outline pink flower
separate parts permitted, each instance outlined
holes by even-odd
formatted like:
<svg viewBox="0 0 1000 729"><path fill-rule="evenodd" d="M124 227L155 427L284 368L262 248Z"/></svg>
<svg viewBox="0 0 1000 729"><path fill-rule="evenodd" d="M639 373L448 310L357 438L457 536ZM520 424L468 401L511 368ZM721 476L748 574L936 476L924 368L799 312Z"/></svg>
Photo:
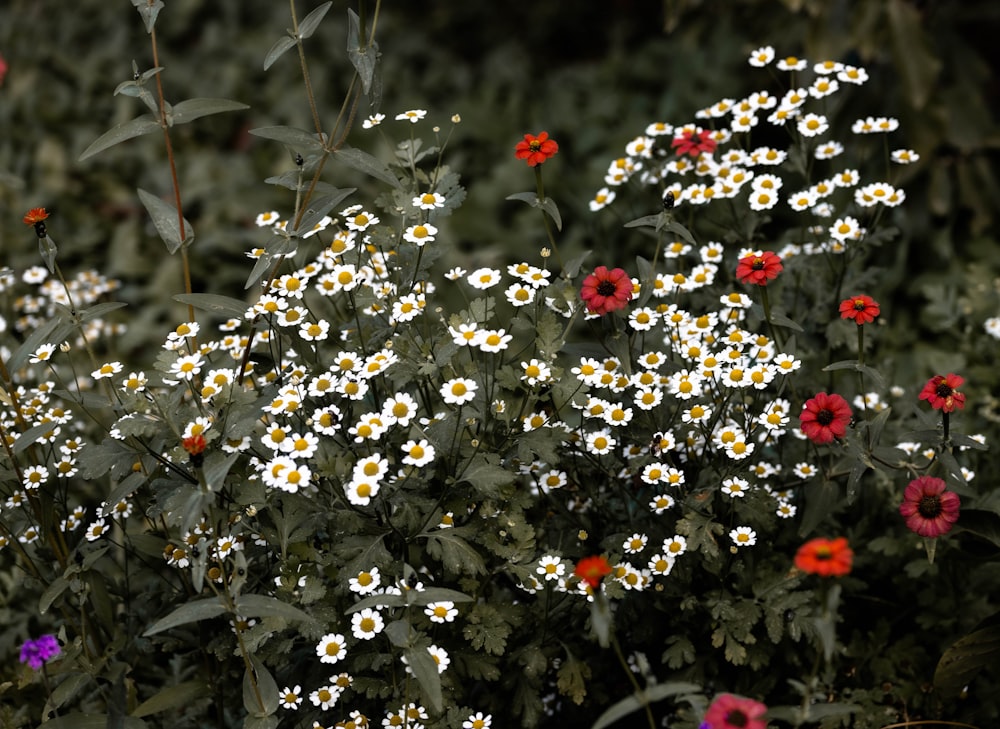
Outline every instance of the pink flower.
<svg viewBox="0 0 1000 729"><path fill-rule="evenodd" d="M754 700L729 694L721 694L715 698L705 715L702 726L708 729L767 729L766 722L762 717L767 712L767 706Z"/></svg>
<svg viewBox="0 0 1000 729"><path fill-rule="evenodd" d="M633 290L633 283L624 270L620 268L610 270L603 266L598 266L593 273L584 279L580 292L581 298L585 303L589 312L601 315L624 308L631 299Z"/></svg>
<svg viewBox="0 0 1000 729"><path fill-rule="evenodd" d="M946 491L946 482L938 477L924 476L911 481L906 488L903 502L899 508L900 513L906 520L907 527L912 531L924 537L935 538L946 534L958 519L959 514L960 500L957 494Z"/></svg>

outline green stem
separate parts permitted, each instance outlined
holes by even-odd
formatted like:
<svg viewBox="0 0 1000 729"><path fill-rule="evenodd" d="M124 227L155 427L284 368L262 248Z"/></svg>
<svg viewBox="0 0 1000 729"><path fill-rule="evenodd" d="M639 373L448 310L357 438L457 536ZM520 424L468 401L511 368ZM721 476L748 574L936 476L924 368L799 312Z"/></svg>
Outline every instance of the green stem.
<svg viewBox="0 0 1000 729"><path fill-rule="evenodd" d="M613 629L610 632L611 643L617 657L632 685L637 698L644 707L646 716L650 729L656 729L656 726L648 698L636 679L625 658Z"/></svg>
<svg viewBox="0 0 1000 729"><path fill-rule="evenodd" d="M540 208L547 237L559 268L560 272L564 272L564 266L562 262L548 216L544 209ZM542 177L542 165L537 165L534 167L536 182L536 191L539 203L543 203L546 199Z"/></svg>

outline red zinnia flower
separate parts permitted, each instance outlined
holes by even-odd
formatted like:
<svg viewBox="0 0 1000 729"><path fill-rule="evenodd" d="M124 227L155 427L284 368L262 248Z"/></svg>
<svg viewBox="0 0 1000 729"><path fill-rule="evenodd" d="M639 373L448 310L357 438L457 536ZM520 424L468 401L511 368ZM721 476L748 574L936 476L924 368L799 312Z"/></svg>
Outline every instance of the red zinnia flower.
<svg viewBox="0 0 1000 729"><path fill-rule="evenodd" d="M959 514L960 500L957 494L946 491L946 482L938 477L924 476L911 481L905 489L903 502L899 508L900 514L906 518L906 524L909 529L921 536L935 538L947 533L958 519Z"/></svg>
<svg viewBox="0 0 1000 729"><path fill-rule="evenodd" d="M704 130L700 132L689 130L682 133L682 135L673 139L671 145L677 152L678 156L688 155L696 158L702 153L711 153L715 151L717 144L710 130Z"/></svg>
<svg viewBox="0 0 1000 729"><path fill-rule="evenodd" d="M859 295L845 300L840 303L839 308L842 319L852 319L859 325L870 323L880 314L880 306L875 300L868 296L864 295Z"/></svg>
<svg viewBox="0 0 1000 729"><path fill-rule="evenodd" d="M759 254L751 254L740 259L736 271L737 278L743 283L749 283L762 286L766 286L769 280L774 279L784 269L780 259L774 252L764 251Z"/></svg>
<svg viewBox="0 0 1000 729"><path fill-rule="evenodd" d="M49 216L45 208L32 208L23 216L23 223L26 225L33 226L47 219Z"/></svg>
<svg viewBox="0 0 1000 729"><path fill-rule="evenodd" d="M633 289L633 282L622 268L616 268L610 271L604 266L598 266L592 274L587 276L582 283L580 295L591 313L603 315L611 311L622 309L632 297Z"/></svg>
<svg viewBox="0 0 1000 729"><path fill-rule="evenodd" d="M936 375L927 382L919 395L919 399L928 401L933 408L943 410L946 414L958 409L964 409L965 395L957 391L958 387L964 383L964 377L950 373L946 375Z"/></svg>
<svg viewBox="0 0 1000 729"><path fill-rule="evenodd" d="M606 558L602 556L590 556L580 559L575 568L574 574L593 589L597 589L604 577L611 573L612 569Z"/></svg>
<svg viewBox="0 0 1000 729"><path fill-rule="evenodd" d="M852 411L845 399L836 394L829 394L821 392L806 402L800 416L801 430L810 440L817 444L825 444L830 442L835 438L840 438L844 436L848 425L852 417Z"/></svg>
<svg viewBox="0 0 1000 729"><path fill-rule="evenodd" d="M533 167L544 162L558 152L558 143L549 138L547 131L541 131L538 136L525 134L523 140L517 143L515 150L515 158L526 160L528 166Z"/></svg>
<svg viewBox="0 0 1000 729"><path fill-rule="evenodd" d="M710 729L766 729L766 721L762 718L768 709L766 705L754 700L729 694L721 694L715 698L705 715L703 725Z"/></svg>
<svg viewBox="0 0 1000 729"><path fill-rule="evenodd" d="M851 570L853 561L853 552L849 547L846 538L841 537L832 540L824 538L815 538L802 545L797 552L794 561L796 567L805 572L819 575L823 577L847 575Z"/></svg>

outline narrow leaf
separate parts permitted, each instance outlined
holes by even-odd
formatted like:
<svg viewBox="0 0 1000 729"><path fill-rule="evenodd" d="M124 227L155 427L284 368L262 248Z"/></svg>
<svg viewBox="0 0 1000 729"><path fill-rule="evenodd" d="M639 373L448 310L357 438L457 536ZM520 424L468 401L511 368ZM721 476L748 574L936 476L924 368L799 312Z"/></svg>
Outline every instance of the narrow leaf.
<svg viewBox="0 0 1000 729"><path fill-rule="evenodd" d="M310 151L319 151L323 149L323 144L315 133L288 126L273 126L251 129L249 134L278 141L295 149Z"/></svg>
<svg viewBox="0 0 1000 729"><path fill-rule="evenodd" d="M245 671L243 689L244 705L247 711L253 716L260 717L273 715L277 710L279 702L279 690L273 677L263 664L257 659L251 656L250 658L251 666Z"/></svg>
<svg viewBox="0 0 1000 729"><path fill-rule="evenodd" d="M668 697L683 694L700 692L700 687L694 684L681 682L670 682L654 685L640 694L634 694L623 699L608 708L597 720L590 729L604 729L624 717L641 709L645 704L650 704Z"/></svg>
<svg viewBox="0 0 1000 729"><path fill-rule="evenodd" d="M114 127L102 135L89 146L79 157L80 162L104 150L129 139L161 130L159 122L149 115L143 115Z"/></svg>
<svg viewBox="0 0 1000 729"><path fill-rule="evenodd" d="M199 293L195 294L178 294L173 297L178 302L190 305L197 309L217 314L221 314L231 318L242 319L249 306L244 302L235 298L214 294Z"/></svg>
<svg viewBox="0 0 1000 729"><path fill-rule="evenodd" d="M59 576L53 580L40 597L38 610L42 614L46 613L52 604L69 586L69 582L64 576Z"/></svg>
<svg viewBox="0 0 1000 729"><path fill-rule="evenodd" d="M106 729L110 724L110 717L106 714L89 714L77 712L51 719L39 725L37 729ZM125 729L145 729L148 725L141 719L133 717L120 717L124 722L120 725Z"/></svg>
<svg viewBox="0 0 1000 729"><path fill-rule="evenodd" d="M219 616L226 612L226 608L218 598L210 597L186 603L178 607L168 615L155 623L146 630L143 635L147 637L181 625L208 619Z"/></svg>
<svg viewBox="0 0 1000 729"><path fill-rule="evenodd" d="M660 221L661 214L644 216L625 223L624 227L628 228L639 227L656 227Z"/></svg>
<svg viewBox="0 0 1000 729"><path fill-rule="evenodd" d="M370 91L378 58L377 44L368 45L361 36L361 32L359 16L352 10L348 8L348 17L349 25L347 47L348 57L361 79L363 92L368 95Z"/></svg>
<svg viewBox="0 0 1000 729"><path fill-rule="evenodd" d="M387 183L397 189L403 189L399 180L386 165L370 154L359 149L349 147L345 147L335 152L335 158L347 166Z"/></svg>
<svg viewBox="0 0 1000 729"><path fill-rule="evenodd" d="M311 37L322 20L332 6L332 0L319 6L312 11L299 23L298 34L300 38L305 39Z"/></svg>
<svg viewBox="0 0 1000 729"><path fill-rule="evenodd" d="M138 706L130 715L139 718L164 711L188 705L199 699L209 695L211 691L207 682L194 680L182 683L166 688Z"/></svg>
<svg viewBox="0 0 1000 729"><path fill-rule="evenodd" d="M315 622L313 617L296 607L271 596L255 594L246 594L239 597L235 602L236 612L243 617L263 617L270 616L283 618L289 621L311 623Z"/></svg>
<svg viewBox="0 0 1000 729"><path fill-rule="evenodd" d="M303 216L297 231L303 234L313 229L331 210L354 192L357 188L347 188L343 189L337 189L331 194L315 198L309 208Z"/></svg>
<svg viewBox="0 0 1000 729"><path fill-rule="evenodd" d="M265 58L263 66L264 70L268 70L273 63L296 44L296 38L287 35L280 38L272 45Z"/></svg>
<svg viewBox="0 0 1000 729"><path fill-rule="evenodd" d="M674 233L692 245L697 245L696 240L687 228L671 218L666 212L661 214L667 218L661 227L668 232Z"/></svg>
<svg viewBox="0 0 1000 729"><path fill-rule="evenodd" d="M962 637L948 648L942 656L936 668L933 682L935 687L949 698L958 694L983 668L996 667L1000 661L1000 612L979 623L976 630Z"/></svg>
<svg viewBox="0 0 1000 729"><path fill-rule="evenodd" d="M434 713L441 713L443 709L443 702L440 678L436 662L426 648L409 648L404 651L409 666L422 689L425 697Z"/></svg>
<svg viewBox="0 0 1000 729"><path fill-rule="evenodd" d="M193 229L188 220L184 219L185 233L186 238L182 239L176 208L151 193L139 188L137 191L141 201L146 208L158 233L171 254L175 254L186 241L190 241L194 236Z"/></svg>
<svg viewBox="0 0 1000 729"><path fill-rule="evenodd" d="M175 125L188 123L202 117L225 112L249 109L248 105L231 100L216 98L196 98L180 102L173 106L170 118Z"/></svg>
<svg viewBox="0 0 1000 729"><path fill-rule="evenodd" d="M99 318L110 312L127 306L127 302L105 302L93 306L81 311L79 315L81 323L91 321Z"/></svg>
<svg viewBox="0 0 1000 729"><path fill-rule="evenodd" d="M562 225L561 216L555 201L551 198L546 198L540 202L541 209L549 215L553 220L558 230L561 231Z"/></svg>

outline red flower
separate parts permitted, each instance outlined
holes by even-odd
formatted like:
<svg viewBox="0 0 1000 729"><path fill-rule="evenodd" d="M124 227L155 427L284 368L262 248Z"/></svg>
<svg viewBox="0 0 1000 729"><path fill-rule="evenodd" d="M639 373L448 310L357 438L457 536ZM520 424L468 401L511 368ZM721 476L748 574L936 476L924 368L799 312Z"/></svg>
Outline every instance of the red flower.
<svg viewBox="0 0 1000 729"><path fill-rule="evenodd" d="M905 489L903 502L899 508L900 513L906 520L907 527L912 531L924 537L936 538L947 533L958 519L959 514L960 500L957 494L946 491L946 484L944 480L929 476L924 476L911 481Z"/></svg>
<svg viewBox="0 0 1000 729"><path fill-rule="evenodd" d="M715 151L717 144L710 130L697 131L689 130L682 133L682 135L673 139L671 145L676 151L679 156L687 155L697 158L702 152L710 154Z"/></svg>
<svg viewBox="0 0 1000 729"><path fill-rule="evenodd" d="M612 572L612 569L606 558L602 556L589 556L581 559L575 567L574 574L593 589L596 589L600 584L603 578Z"/></svg>
<svg viewBox="0 0 1000 729"><path fill-rule="evenodd" d="M875 300L868 296L864 295L859 295L845 300L840 303L839 309L842 319L852 319L859 325L870 323L880 314L880 306Z"/></svg>
<svg viewBox="0 0 1000 729"><path fill-rule="evenodd" d="M751 254L740 259L736 271L737 278L743 283L749 283L762 286L766 286L769 280L774 279L784 269L780 259L774 252L764 251L759 254Z"/></svg>
<svg viewBox="0 0 1000 729"><path fill-rule="evenodd" d="M182 447L192 456L199 456L206 450L206 438L201 434L182 439Z"/></svg>
<svg viewBox="0 0 1000 729"><path fill-rule="evenodd" d="M515 150L516 159L526 160L528 166L533 167L544 162L558 152L558 143L551 139L546 131L541 131L537 137L526 133L523 140L517 143Z"/></svg>
<svg viewBox="0 0 1000 729"><path fill-rule="evenodd" d="M24 216L22 220L25 225L33 226L47 219L49 216L45 208L31 208Z"/></svg>
<svg viewBox="0 0 1000 729"><path fill-rule="evenodd" d="M767 729L766 722L762 717L767 711L767 705L754 700L729 694L721 694L715 698L705 715L702 726L708 729Z"/></svg>
<svg viewBox="0 0 1000 729"><path fill-rule="evenodd" d="M633 291L633 282L622 268L616 268L610 271L604 266L598 266L592 274L587 276L583 281L580 294L589 312L601 315L624 308L631 299Z"/></svg>
<svg viewBox="0 0 1000 729"><path fill-rule="evenodd" d="M0 86L2 86L3 82L8 70L8 65L2 55L0 55Z"/></svg>
<svg viewBox="0 0 1000 729"><path fill-rule="evenodd" d="M823 577L847 575L851 570L853 561L853 552L849 547L846 538L841 537L832 540L824 538L815 538L802 545L797 552L794 561L796 567L805 572L819 575Z"/></svg>
<svg viewBox="0 0 1000 729"><path fill-rule="evenodd" d="M810 440L817 444L825 444L830 442L835 438L840 438L844 436L848 425L852 417L852 411L847 402L840 395L821 392L806 402L800 416L801 430Z"/></svg>
<svg viewBox="0 0 1000 729"><path fill-rule="evenodd" d="M946 414L958 409L964 409L965 395L957 391L958 387L964 383L964 378L952 373L945 375L936 375L927 382L919 395L919 399L928 400L932 408L943 410Z"/></svg>

